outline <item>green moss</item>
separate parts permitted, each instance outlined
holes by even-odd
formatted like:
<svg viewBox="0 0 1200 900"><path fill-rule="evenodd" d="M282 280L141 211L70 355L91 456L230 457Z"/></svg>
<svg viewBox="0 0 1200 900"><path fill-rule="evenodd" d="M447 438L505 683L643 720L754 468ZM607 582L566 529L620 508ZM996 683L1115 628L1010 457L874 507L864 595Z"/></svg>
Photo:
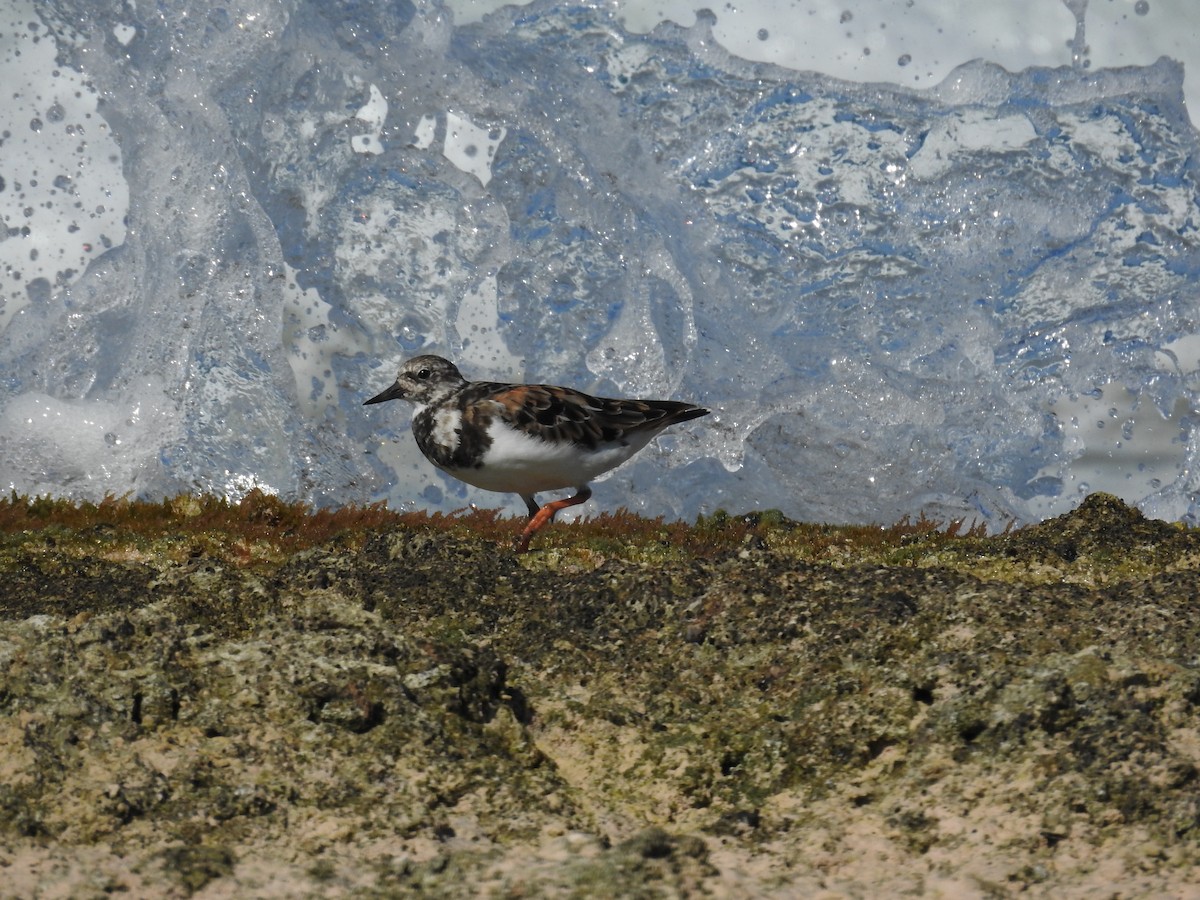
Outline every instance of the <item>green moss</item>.
<svg viewBox="0 0 1200 900"><path fill-rule="evenodd" d="M162 864L170 876L189 894L195 893L215 879L228 875L232 872L235 861L233 853L228 848L205 846L172 847L161 854Z"/></svg>
<svg viewBox="0 0 1200 900"><path fill-rule="evenodd" d="M1135 833L1161 850L1139 856L1139 872L1183 871L1200 842L1200 780L1191 751L1200 696L1196 533L1152 521L1102 494L1054 523L992 537L922 521L885 528L841 528L792 522L775 513L709 516L692 526L619 514L550 529L520 558L508 548L516 523L493 515L402 519L379 508L322 514L260 495L238 504L186 497L155 505L116 499L92 506L12 498L0 510L0 740L11 776L0 793L0 830L9 844L49 843L62 852L117 845L147 873L169 861L180 873L169 890L198 891L217 881L246 888L254 870L240 861L285 846L307 890L458 895L474 880L517 893L532 883L563 895L681 895L718 878L706 848L751 854L811 849L819 828L836 844L842 816L863 815L902 860L973 840L946 823L977 808L1036 828L1011 847L980 843L979 853L1008 852L1022 883L1065 883L1042 866L1047 841L1069 841L1074 859ZM538 863L515 874L494 869L516 846Z"/></svg>

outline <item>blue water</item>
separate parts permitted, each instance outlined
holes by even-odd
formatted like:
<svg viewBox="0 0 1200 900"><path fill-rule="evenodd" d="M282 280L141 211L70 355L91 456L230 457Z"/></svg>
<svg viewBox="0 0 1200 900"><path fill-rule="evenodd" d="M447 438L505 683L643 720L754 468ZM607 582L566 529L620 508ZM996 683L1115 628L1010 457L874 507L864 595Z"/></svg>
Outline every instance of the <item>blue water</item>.
<svg viewBox="0 0 1200 900"><path fill-rule="evenodd" d="M60 28L60 63L82 70L119 145L130 201L125 240L97 257L82 277L38 299L0 333L0 487L85 496L204 489L236 495L256 485L324 505L385 499L395 508L524 507L437 475L414 448L401 404L362 408L406 356L423 350L453 357L468 376L562 382L600 393L679 397L713 406L714 416L677 430L597 486L596 506L670 515L770 507L807 520L892 522L904 515L1028 521L1072 505L1095 483L1079 474L1098 454L1116 459L1120 493L1158 516L1195 519L1198 462L1193 424L1200 356L1189 342L1200 311L1198 143L1183 106L1181 67L1169 60L1126 70L1035 69L1013 74L981 61L963 66L932 91L857 84L737 60L710 40L712 20L627 34L602 4L537 3L458 28L438 4L386 3L264 3L240 13L206 2L104 11L92 3L56 3L41 14ZM113 38L115 27L137 27L127 45Z"/></svg>

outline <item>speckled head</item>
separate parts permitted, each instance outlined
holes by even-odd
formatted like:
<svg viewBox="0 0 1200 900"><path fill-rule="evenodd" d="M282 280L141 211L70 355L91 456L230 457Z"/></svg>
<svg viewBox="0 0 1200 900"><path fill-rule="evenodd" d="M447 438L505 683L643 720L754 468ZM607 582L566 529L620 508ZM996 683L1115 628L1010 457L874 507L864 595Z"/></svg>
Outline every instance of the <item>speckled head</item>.
<svg viewBox="0 0 1200 900"><path fill-rule="evenodd" d="M363 403L368 405L396 399L404 399L421 407L435 403L464 386L466 382L455 365L442 357L431 355L421 355L407 361L401 366L394 384Z"/></svg>

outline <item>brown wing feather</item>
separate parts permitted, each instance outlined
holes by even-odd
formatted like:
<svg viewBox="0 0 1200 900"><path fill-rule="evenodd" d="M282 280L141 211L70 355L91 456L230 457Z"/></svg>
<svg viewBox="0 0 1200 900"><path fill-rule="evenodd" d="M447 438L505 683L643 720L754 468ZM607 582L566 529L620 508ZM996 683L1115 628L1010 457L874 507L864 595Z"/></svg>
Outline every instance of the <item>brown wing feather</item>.
<svg viewBox="0 0 1200 900"><path fill-rule="evenodd" d="M573 389L548 385L512 385L488 384L486 394L498 415L510 424L530 434L552 441L570 441L592 447L602 443L621 442L627 435L648 429L657 432L670 425L709 414L707 409L682 402L668 401L598 398Z"/></svg>

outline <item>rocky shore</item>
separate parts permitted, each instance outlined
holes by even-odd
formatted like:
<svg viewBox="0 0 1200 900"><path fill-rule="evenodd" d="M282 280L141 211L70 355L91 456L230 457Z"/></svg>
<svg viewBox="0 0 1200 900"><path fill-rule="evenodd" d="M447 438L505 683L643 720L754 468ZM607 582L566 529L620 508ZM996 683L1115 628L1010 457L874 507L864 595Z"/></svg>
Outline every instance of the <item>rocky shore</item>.
<svg viewBox="0 0 1200 900"><path fill-rule="evenodd" d="M190 497L155 505L116 501L85 508L14 497L0 505L0 895L7 897L396 897L797 897L928 896L1195 897L1200 832L1200 532L1146 519L1114 498L1096 494L1070 515L1006 535L953 534L924 522L886 529L803 526L773 514L713 517L689 526L616 517L550 528L527 556L508 551L511 520L396 517L379 509L317 515L256 494L236 506Z"/></svg>

